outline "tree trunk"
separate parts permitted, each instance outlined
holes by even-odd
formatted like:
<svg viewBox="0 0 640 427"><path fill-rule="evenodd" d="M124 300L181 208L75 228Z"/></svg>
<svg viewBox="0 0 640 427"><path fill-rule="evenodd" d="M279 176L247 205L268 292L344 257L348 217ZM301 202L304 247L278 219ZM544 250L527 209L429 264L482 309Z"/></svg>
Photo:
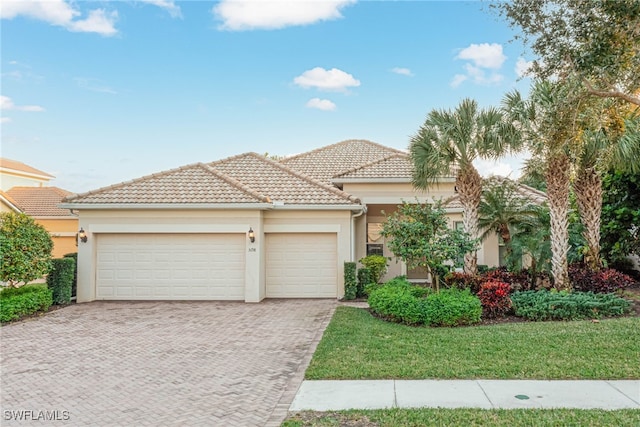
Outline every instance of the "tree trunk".
<svg viewBox="0 0 640 427"><path fill-rule="evenodd" d="M464 231L468 233L472 239L478 238L478 210L481 199L482 187L482 181L478 172L472 165L459 171L456 181L460 199L463 209L463 219ZM465 254L464 259L464 273L474 275L477 273L477 252L473 251Z"/></svg>
<svg viewBox="0 0 640 427"><path fill-rule="evenodd" d="M568 229L569 191L570 184L569 173L569 157L565 154L561 153L551 157L548 161L546 168L545 175L547 183L547 190L550 212L550 226L552 261L552 274L554 281L554 287L559 290L571 290L571 285L568 278L568 265L567 256L569 248Z"/></svg>
<svg viewBox="0 0 640 427"><path fill-rule="evenodd" d="M596 270L600 269L602 265L600 257L600 230L602 203L602 182L599 173L593 168L586 168L579 171L574 185L581 221L584 226L583 235L587 243L587 252L585 255L585 262L591 269Z"/></svg>

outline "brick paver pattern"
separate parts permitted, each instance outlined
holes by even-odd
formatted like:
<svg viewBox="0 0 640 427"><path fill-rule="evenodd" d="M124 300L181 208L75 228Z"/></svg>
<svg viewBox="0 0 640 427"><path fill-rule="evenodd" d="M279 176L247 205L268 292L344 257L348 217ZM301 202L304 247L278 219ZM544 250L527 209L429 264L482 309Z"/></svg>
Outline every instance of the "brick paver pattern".
<svg viewBox="0 0 640 427"><path fill-rule="evenodd" d="M300 382L310 356L336 305L336 300L266 300L258 304L219 302L98 302L74 305L39 317L0 328L1 351L0 416L2 425L127 426L254 426L277 425L282 420ZM16 411L49 411L68 412L68 420L51 422L39 421L16 422L10 419Z"/></svg>

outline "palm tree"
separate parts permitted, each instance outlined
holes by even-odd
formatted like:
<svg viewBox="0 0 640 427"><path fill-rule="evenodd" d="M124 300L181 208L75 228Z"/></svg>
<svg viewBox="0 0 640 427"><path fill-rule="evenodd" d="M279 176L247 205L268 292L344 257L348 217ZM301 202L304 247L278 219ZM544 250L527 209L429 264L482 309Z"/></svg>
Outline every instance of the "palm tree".
<svg viewBox="0 0 640 427"><path fill-rule="evenodd" d="M505 244L507 260L511 260L511 247L512 233L523 226L532 222L535 211L530 201L518 192L517 184L507 179L499 178L491 178L485 181L484 189L479 207L479 220L478 224L481 231L481 239L485 239L490 235L497 233Z"/></svg>
<svg viewBox="0 0 640 427"><path fill-rule="evenodd" d="M602 265L600 254L600 229L603 194L602 185L602 174L611 167L633 173L640 173L640 114L635 113L628 117L608 120L608 127L599 127L598 131L587 130L583 134L583 142L577 153L577 170L574 185L575 194L581 221L584 226L583 236L586 242L587 250L584 261L594 270L599 269Z"/></svg>
<svg viewBox="0 0 640 427"><path fill-rule="evenodd" d="M411 139L410 152L413 165L413 186L419 189L426 189L437 182L438 178L455 175L457 189L463 209L463 218L464 230L473 238L478 238L478 211L482 190L482 180L472 162L477 158L497 158L508 152L519 148L519 136L514 127L505 121L501 112L496 108L479 109L476 101L465 98L455 110L432 110L428 115L425 122ZM464 255L464 271L469 274L475 274L477 270L477 255L475 251Z"/></svg>
<svg viewBox="0 0 640 427"><path fill-rule="evenodd" d="M532 87L529 99L523 99L518 91L508 93L503 100L503 108L506 114L522 132L529 149L534 157L538 158L543 163L550 213L552 264L552 275L556 289L570 289L567 256L569 249L568 216L569 208L570 172L570 148L576 137L576 106L572 103L571 86L565 81L552 82L548 81L536 81Z"/></svg>

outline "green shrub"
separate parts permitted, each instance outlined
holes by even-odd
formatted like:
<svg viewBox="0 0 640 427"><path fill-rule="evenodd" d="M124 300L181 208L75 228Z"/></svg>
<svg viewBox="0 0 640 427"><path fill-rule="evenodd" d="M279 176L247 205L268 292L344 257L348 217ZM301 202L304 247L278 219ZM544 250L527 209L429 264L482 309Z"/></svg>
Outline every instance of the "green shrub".
<svg viewBox="0 0 640 427"><path fill-rule="evenodd" d="M373 283L379 283L387 270L387 260L384 256L378 255L369 255L359 260L360 263L371 271L371 278Z"/></svg>
<svg viewBox="0 0 640 427"><path fill-rule="evenodd" d="M511 297L516 316L523 317L533 321L556 320L575 320L589 318L596 318L612 316L620 316L630 311L630 302L613 294L595 294L591 292L576 292L570 293L541 290L535 291L514 292Z"/></svg>
<svg viewBox="0 0 640 427"><path fill-rule="evenodd" d="M478 297L471 294L469 290L452 289L445 289L437 293L434 293L426 298L425 313L426 323L432 326L455 326L472 324L480 322L482 311L482 306Z"/></svg>
<svg viewBox="0 0 640 427"><path fill-rule="evenodd" d="M347 300L351 300L356 298L357 293L356 262L344 262L344 292L345 290L344 299Z"/></svg>
<svg viewBox="0 0 640 427"><path fill-rule="evenodd" d="M56 304L66 304L70 302L72 294L72 289L75 266L75 260L69 257L69 258L52 259L52 268L47 278L47 287L52 291L53 303Z"/></svg>
<svg viewBox="0 0 640 427"><path fill-rule="evenodd" d="M368 267L364 267L357 270L357 297L363 297L367 295L365 291L366 286L373 282L372 277L371 271Z"/></svg>
<svg viewBox="0 0 640 427"><path fill-rule="evenodd" d="M41 311L46 311L52 304L52 292L45 285L28 285L18 288L7 288L0 292L0 322L5 323Z"/></svg>
<svg viewBox="0 0 640 427"><path fill-rule="evenodd" d="M62 256L65 258L70 258L74 259L75 263L74 270L74 274L72 286L72 297L76 297L77 295L77 276L78 264L77 260L78 256L77 252L75 253L69 253Z"/></svg>
<svg viewBox="0 0 640 427"><path fill-rule="evenodd" d="M467 290L447 289L436 294L431 288L413 285L403 277L398 277L371 291L368 302L373 312L389 320L414 325L423 324L433 326L452 326L476 323L480 320L482 309L479 299Z"/></svg>

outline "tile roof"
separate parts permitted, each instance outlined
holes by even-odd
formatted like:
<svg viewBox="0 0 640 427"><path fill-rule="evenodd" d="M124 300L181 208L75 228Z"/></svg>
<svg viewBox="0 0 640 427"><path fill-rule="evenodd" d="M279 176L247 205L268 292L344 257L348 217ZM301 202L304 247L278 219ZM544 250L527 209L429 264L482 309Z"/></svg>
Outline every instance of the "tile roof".
<svg viewBox="0 0 640 427"><path fill-rule="evenodd" d="M236 180L222 174L202 163L197 163L124 182L67 198L65 202L71 203L94 204L234 204L259 203L266 202L266 198L248 188Z"/></svg>
<svg viewBox="0 0 640 427"><path fill-rule="evenodd" d="M334 177L333 181L337 182L343 179L374 178L405 178L410 180L412 177L412 165L408 154L402 153L396 153L353 168L345 172Z"/></svg>
<svg viewBox="0 0 640 427"><path fill-rule="evenodd" d="M73 216L68 209L62 209L57 206L65 197L72 195L72 193L57 187L13 187L6 192L15 202L16 206L20 208L25 214L35 217L55 216L56 217L69 217Z"/></svg>
<svg viewBox="0 0 640 427"><path fill-rule="evenodd" d="M9 195L5 192L1 190L0 191L0 198L10 205L11 205L12 209L17 209L18 212L22 212L21 211L16 201Z"/></svg>
<svg viewBox="0 0 640 427"><path fill-rule="evenodd" d="M547 201L547 194L529 186L515 182L517 191L521 197L532 203L540 205ZM462 205L459 199L459 195L457 194L444 201L444 207L452 209L462 209ZM509 180L509 178L498 176L493 176L489 178L497 181L500 183Z"/></svg>
<svg viewBox="0 0 640 427"><path fill-rule="evenodd" d="M256 153L247 153L208 164L213 168L242 182L259 193L267 195L273 201L280 201L286 204L300 205L357 204L358 200L330 185L318 181L286 166Z"/></svg>
<svg viewBox="0 0 640 427"><path fill-rule="evenodd" d="M0 158L0 169L4 169L14 171L26 173L28 174L39 175L46 179L46 178L50 179L54 178L54 176L30 166L18 161L13 160L6 158Z"/></svg>
<svg viewBox="0 0 640 427"><path fill-rule="evenodd" d="M64 202L78 204L242 204L281 202L290 205L355 205L359 203L356 199L334 187L321 183L286 166L255 153L247 153L206 164L198 163L125 182L67 198Z"/></svg>
<svg viewBox="0 0 640 427"><path fill-rule="evenodd" d="M332 178L369 163L384 159L389 155L398 154L407 155L403 151L388 147L366 140L348 140L282 159L281 163L325 183L330 183Z"/></svg>

